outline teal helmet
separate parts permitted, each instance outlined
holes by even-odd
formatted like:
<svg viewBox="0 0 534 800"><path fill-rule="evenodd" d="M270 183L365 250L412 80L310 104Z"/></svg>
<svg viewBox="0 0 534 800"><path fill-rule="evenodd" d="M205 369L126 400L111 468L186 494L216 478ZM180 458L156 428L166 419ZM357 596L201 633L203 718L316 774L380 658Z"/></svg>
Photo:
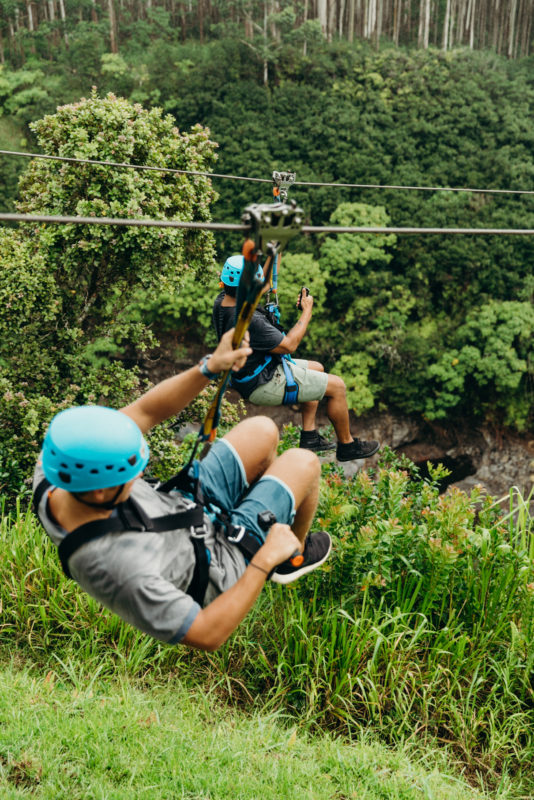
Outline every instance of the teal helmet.
<svg viewBox="0 0 534 800"><path fill-rule="evenodd" d="M228 258L225 263L221 275L221 282L228 286L237 287L244 267L244 255L233 255ZM263 279L263 269L259 265L255 276L259 279Z"/></svg>
<svg viewBox="0 0 534 800"><path fill-rule="evenodd" d="M59 412L51 421L43 444L42 463L45 476L50 483L72 493L83 492L123 485L140 474L148 462L149 448L137 424L129 417L118 410L99 406L81 406Z"/></svg>

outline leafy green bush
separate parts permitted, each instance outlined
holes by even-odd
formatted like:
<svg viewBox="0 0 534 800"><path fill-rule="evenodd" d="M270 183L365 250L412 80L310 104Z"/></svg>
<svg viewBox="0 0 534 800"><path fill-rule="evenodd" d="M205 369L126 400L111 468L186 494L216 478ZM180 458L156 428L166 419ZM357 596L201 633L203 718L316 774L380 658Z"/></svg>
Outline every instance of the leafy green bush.
<svg viewBox="0 0 534 800"><path fill-rule="evenodd" d="M532 344L534 332L534 311L530 303L513 301L495 301L471 310L464 323L456 332L454 349L445 351L437 363L431 365L428 370L433 390L426 403L426 411L429 418L444 418L453 409L469 410L471 414L501 414L507 424L519 430L526 430L531 410L527 386L534 375L534 349Z"/></svg>
<svg viewBox="0 0 534 800"><path fill-rule="evenodd" d="M0 254L4 268L0 276L0 301L4 310L0 320L1 414L0 450L4 491L15 495L34 463L47 421L59 408L80 403L100 403L116 407L128 403L142 388L137 372L122 362L126 348L129 359L157 343L146 319L131 312L132 299L142 290L146 303L155 304L165 294L169 303L181 295L184 276L193 284L192 276L213 268L214 241L210 232L168 229L65 225L60 226L28 225L20 228L0 231ZM192 220L207 220L214 195L208 178L162 173L37 160L31 163L21 180L19 210L40 213ZM90 97L57 109L57 113L32 124L41 150L50 154L163 166L180 170L207 170L213 162L213 145L206 130L197 125L189 134L180 134L172 118L155 109L149 111L111 95L101 100L94 90Z"/></svg>

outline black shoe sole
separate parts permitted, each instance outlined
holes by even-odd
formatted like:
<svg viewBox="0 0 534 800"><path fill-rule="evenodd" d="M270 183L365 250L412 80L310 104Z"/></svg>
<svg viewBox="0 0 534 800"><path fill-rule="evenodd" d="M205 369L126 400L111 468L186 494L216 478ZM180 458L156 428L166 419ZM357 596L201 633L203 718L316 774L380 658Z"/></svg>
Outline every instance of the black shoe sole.
<svg viewBox="0 0 534 800"><path fill-rule="evenodd" d="M309 447L304 444L299 444L299 448L309 450L313 452L324 452L331 451L337 448L335 443L328 443L327 445L318 447L314 446Z"/></svg>
<svg viewBox="0 0 534 800"><path fill-rule="evenodd" d="M352 461L357 460L364 460L372 456L380 449L380 445L377 445L374 449L364 454L361 454L357 456L344 457L340 457L336 452L336 457L337 461L342 462Z"/></svg>
<svg viewBox="0 0 534 800"><path fill-rule="evenodd" d="M330 539L329 547L328 550L324 556L320 561L297 568L292 572L284 574L277 573L275 570L271 576L271 581L279 584L286 585L296 580L306 574L313 571L322 565L327 560L332 548L332 540Z"/></svg>

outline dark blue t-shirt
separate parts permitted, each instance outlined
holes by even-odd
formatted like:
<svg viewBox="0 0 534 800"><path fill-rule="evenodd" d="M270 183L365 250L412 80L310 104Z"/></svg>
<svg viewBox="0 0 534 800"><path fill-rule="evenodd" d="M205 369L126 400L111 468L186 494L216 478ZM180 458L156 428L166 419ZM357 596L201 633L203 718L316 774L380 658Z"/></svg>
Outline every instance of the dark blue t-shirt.
<svg viewBox="0 0 534 800"><path fill-rule="evenodd" d="M232 386L237 389L244 398L248 398L257 387L270 381L277 367L281 362L281 356L270 352L276 348L286 335L270 321L263 310L255 310L249 326L250 344L253 352L247 359L245 366L238 373L232 373ZM235 325L235 308L222 306L222 301L225 295L224 290L216 298L213 309L213 322L219 340L224 333ZM252 377L262 364L265 364L264 368ZM270 356L270 361L267 360L266 356ZM243 378L251 378L244 381Z"/></svg>

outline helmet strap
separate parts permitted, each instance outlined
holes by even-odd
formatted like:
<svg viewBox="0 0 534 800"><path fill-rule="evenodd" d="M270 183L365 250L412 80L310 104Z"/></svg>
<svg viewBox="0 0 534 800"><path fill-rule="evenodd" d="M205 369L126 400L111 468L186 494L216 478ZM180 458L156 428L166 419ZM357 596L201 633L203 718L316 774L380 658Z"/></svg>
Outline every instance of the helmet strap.
<svg viewBox="0 0 534 800"><path fill-rule="evenodd" d="M119 496L124 488L125 484L121 484L118 488L112 499L99 503L89 501L81 497L79 493L72 493L75 498L80 502L85 505L98 509L111 510L115 507L116 502Z"/></svg>

